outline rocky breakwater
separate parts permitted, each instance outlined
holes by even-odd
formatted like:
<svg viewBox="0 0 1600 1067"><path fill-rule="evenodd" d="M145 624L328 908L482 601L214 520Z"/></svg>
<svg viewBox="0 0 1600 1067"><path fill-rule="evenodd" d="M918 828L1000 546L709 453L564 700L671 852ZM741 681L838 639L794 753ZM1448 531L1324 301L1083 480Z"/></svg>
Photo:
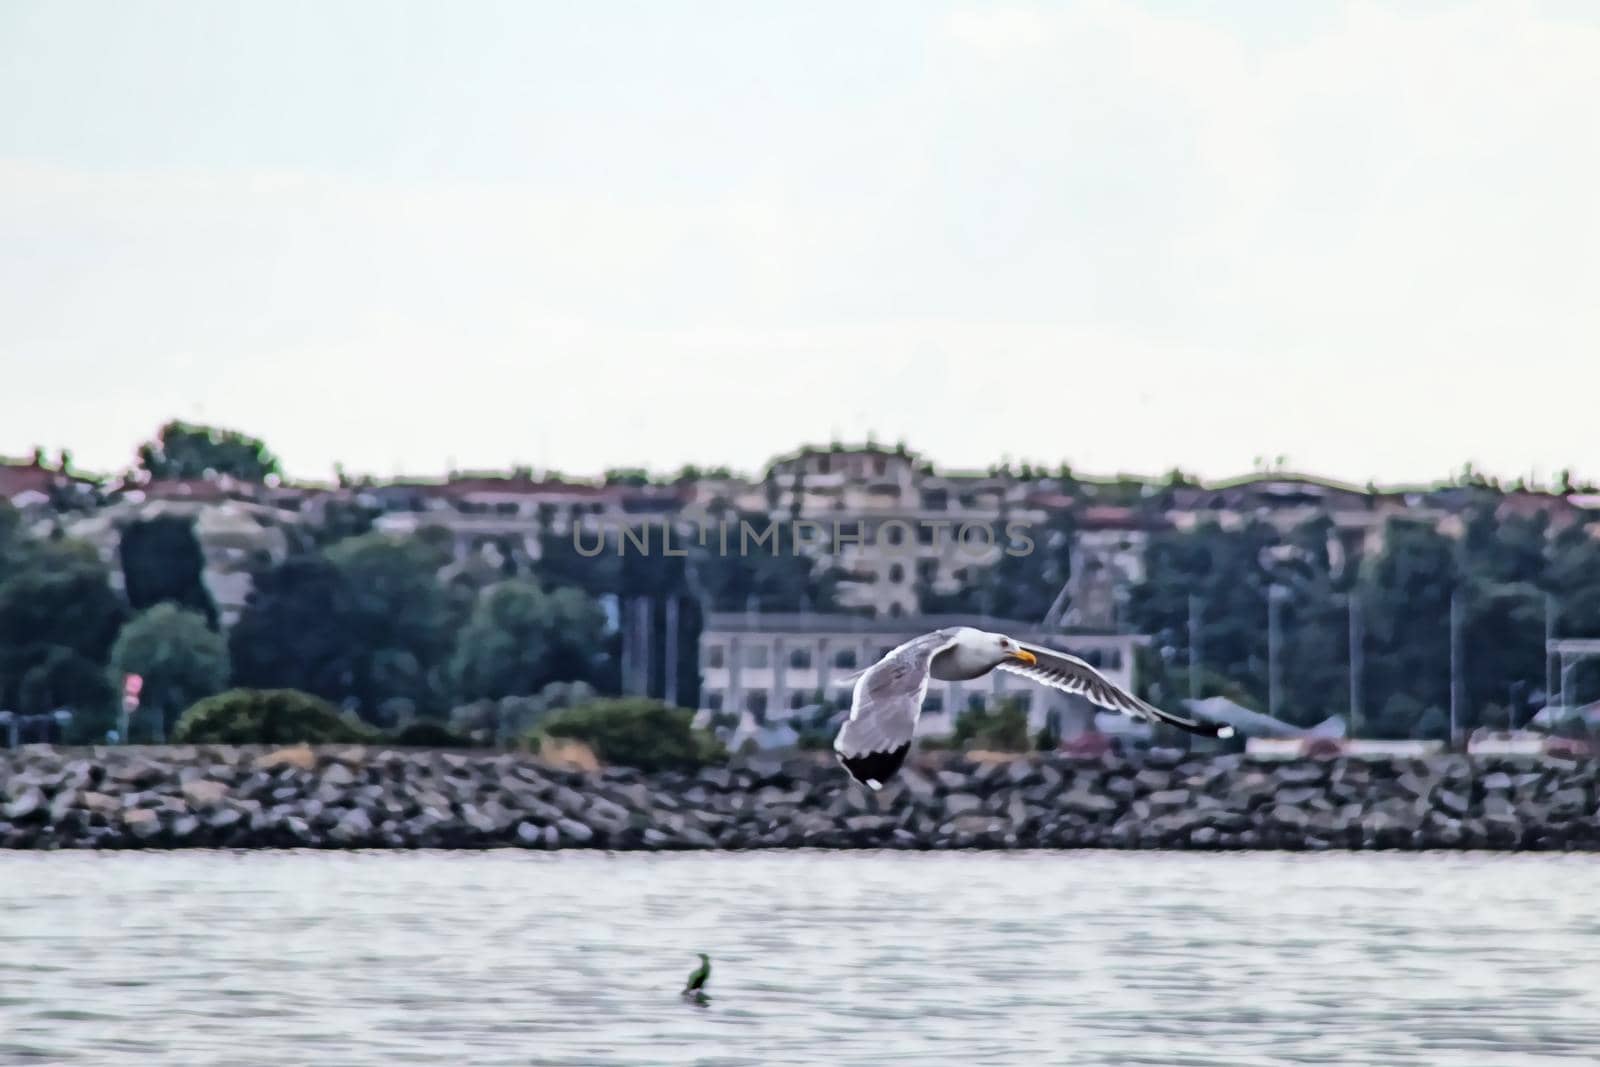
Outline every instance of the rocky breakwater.
<svg viewBox="0 0 1600 1067"><path fill-rule="evenodd" d="M1546 759L1267 760L1158 751L1125 758L997 757L925 754L879 795L855 786L826 755L752 760L689 774L646 774L620 767L586 771L541 763L530 756L348 747L268 749L174 746L64 750L36 747L0 754L0 846L16 849L210 847L640 849L850 848L1497 849L1600 849L1600 764Z"/></svg>

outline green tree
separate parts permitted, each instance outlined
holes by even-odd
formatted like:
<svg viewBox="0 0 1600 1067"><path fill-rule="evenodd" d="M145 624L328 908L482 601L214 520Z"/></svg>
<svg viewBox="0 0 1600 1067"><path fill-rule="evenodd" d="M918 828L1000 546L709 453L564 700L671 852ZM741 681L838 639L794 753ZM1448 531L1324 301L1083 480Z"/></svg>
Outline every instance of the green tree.
<svg viewBox="0 0 1600 1067"><path fill-rule="evenodd" d="M205 560L191 518L167 515L134 522L123 529L119 542L119 556L127 598L133 610L141 610L163 602L169 602L197 611L213 626L217 618L215 606L203 580Z"/></svg>
<svg viewBox="0 0 1600 1067"><path fill-rule="evenodd" d="M519 579L497 584L482 593L467 624L461 630L448 670L455 698L468 701L534 694L553 681L592 681L606 672L605 618L599 606L581 591L569 588L547 592L535 582Z"/></svg>
<svg viewBox="0 0 1600 1067"><path fill-rule="evenodd" d="M280 473L279 461L260 440L235 431L174 420L161 427L155 439L139 448L139 466L155 479L193 479L221 475L249 482L262 482Z"/></svg>
<svg viewBox="0 0 1600 1067"><path fill-rule="evenodd" d="M395 720L397 701L425 707L442 707L440 671L454 643L459 618L438 573L449 560L443 552L421 541L370 534L343 541L327 550L326 555L344 578L352 651L348 695L357 702L363 718L381 723Z"/></svg>
<svg viewBox="0 0 1600 1067"><path fill-rule="evenodd" d="M1427 523L1393 518L1386 529L1384 551L1363 574L1361 582L1368 637L1367 666L1369 683L1375 700L1382 701L1396 693L1404 693L1424 709L1449 707L1450 656L1449 652L1450 600L1462 577L1455 544Z"/></svg>
<svg viewBox="0 0 1600 1067"><path fill-rule="evenodd" d="M34 715L67 706L74 712L73 735L79 739L96 737L110 721L112 696L104 674L108 650L125 616L125 605L111 588L109 574L91 547L65 539L40 542L22 539L5 552L5 569L0 572L0 706Z"/></svg>
<svg viewBox="0 0 1600 1067"><path fill-rule="evenodd" d="M695 538L674 533L670 546L663 543L663 525L653 523L643 528L649 544L642 552L632 540L622 540L614 530L601 542L596 534L557 530L547 515L539 559L532 572L547 589L570 586L581 590L619 616L641 597L650 604L651 670L647 692L665 697L668 601L676 600L678 607L677 701L690 705L698 702L698 638L702 624L700 598L704 592L697 570L705 560ZM593 684L608 691L619 688L621 633L613 630L604 635L606 656L601 674L592 677Z"/></svg>
<svg viewBox="0 0 1600 1067"><path fill-rule="evenodd" d="M1276 530L1264 523L1252 523L1240 529L1224 530L1215 523L1205 523L1189 531L1165 531L1152 536L1146 555L1146 578L1131 590L1128 607L1131 624L1139 632L1151 634L1156 649L1187 665L1192 652L1189 639L1189 597L1199 597L1202 645L1200 659L1212 676L1230 679L1263 702L1267 689L1267 602L1270 579L1262 561L1279 542Z"/></svg>
<svg viewBox="0 0 1600 1067"><path fill-rule="evenodd" d="M227 644L201 614L167 602L149 608L125 624L110 651L111 681L119 687L124 674L139 674L143 680L140 721L152 714L161 716L160 736L167 737L179 714L199 699L218 693L228 685L230 668Z"/></svg>
<svg viewBox="0 0 1600 1067"><path fill-rule="evenodd" d="M0 497L0 581L6 575L6 562L12 553L19 548L25 537L21 513L7 500Z"/></svg>
<svg viewBox="0 0 1600 1067"><path fill-rule="evenodd" d="M355 614L350 586L343 572L321 554L301 554L256 572L249 598L228 637L234 685L255 688L296 688L330 700L342 700L350 694L360 651L355 630Z"/></svg>

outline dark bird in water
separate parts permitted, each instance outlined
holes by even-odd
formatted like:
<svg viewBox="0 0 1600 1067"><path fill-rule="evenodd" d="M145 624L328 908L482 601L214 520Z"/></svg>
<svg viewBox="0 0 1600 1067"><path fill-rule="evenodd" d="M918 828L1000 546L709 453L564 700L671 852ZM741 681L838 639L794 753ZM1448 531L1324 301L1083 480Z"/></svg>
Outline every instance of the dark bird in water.
<svg viewBox="0 0 1600 1067"><path fill-rule="evenodd" d="M702 1003L709 999L705 993L704 988L709 978L710 972L710 965L708 956L704 953L697 953L701 963L689 976L685 987L682 992L683 996Z"/></svg>

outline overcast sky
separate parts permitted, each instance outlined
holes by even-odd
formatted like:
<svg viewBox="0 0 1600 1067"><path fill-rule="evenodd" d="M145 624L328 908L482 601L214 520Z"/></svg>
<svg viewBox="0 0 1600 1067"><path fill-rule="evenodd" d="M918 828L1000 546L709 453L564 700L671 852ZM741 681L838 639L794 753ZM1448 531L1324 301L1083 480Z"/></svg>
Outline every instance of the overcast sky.
<svg viewBox="0 0 1600 1067"><path fill-rule="evenodd" d="M0 455L69 447L84 466L118 468L166 417L201 418L263 436L296 476L325 477L335 460L377 475L523 463L585 474L616 465L726 464L748 470L803 442L899 438L943 465L1069 460L1078 470L1241 474L1261 456L1356 482L1434 479L1469 461L1500 475L1600 470L1600 4L1523 2L1287 3L727 3L49 3L0 3Z"/></svg>

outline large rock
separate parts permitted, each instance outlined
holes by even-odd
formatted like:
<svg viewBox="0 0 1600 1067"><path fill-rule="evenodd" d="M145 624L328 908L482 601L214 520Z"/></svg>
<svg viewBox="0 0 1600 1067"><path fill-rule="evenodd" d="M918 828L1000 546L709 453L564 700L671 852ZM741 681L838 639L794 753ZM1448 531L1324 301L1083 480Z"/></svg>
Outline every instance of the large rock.
<svg viewBox="0 0 1600 1067"><path fill-rule="evenodd" d="M14 800L5 806L4 811L5 818L14 824L21 824L37 821L42 821L48 812L47 798L41 789L36 786L29 786Z"/></svg>
<svg viewBox="0 0 1600 1067"><path fill-rule="evenodd" d="M159 814L155 810L144 808L135 808L122 811L121 820L124 828L138 840L149 840L160 834L162 830Z"/></svg>
<svg viewBox="0 0 1600 1067"><path fill-rule="evenodd" d="M293 768L308 771L315 770L317 763L316 755L310 747L304 745L279 749L257 757L252 764L254 768L271 772L280 771L287 768Z"/></svg>
<svg viewBox="0 0 1600 1067"><path fill-rule="evenodd" d="M197 808L209 808L221 803L230 793L229 787L224 783L208 779L195 779L184 782L181 788L181 792L190 805Z"/></svg>
<svg viewBox="0 0 1600 1067"><path fill-rule="evenodd" d="M340 844L352 844L364 841L372 836L374 828L371 818L364 809L356 808L343 814L329 832L329 837Z"/></svg>

